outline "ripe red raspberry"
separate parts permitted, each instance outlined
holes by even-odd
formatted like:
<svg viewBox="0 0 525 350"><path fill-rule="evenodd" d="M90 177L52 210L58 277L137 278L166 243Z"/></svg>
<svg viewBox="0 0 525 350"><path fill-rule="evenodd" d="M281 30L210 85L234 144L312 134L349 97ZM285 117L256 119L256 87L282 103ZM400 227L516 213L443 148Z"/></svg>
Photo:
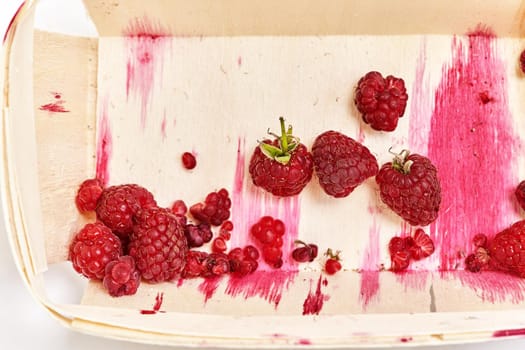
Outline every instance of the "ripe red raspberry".
<svg viewBox="0 0 525 350"><path fill-rule="evenodd" d="M136 217L136 222L133 227L133 231L130 236L129 253L135 260L137 267L145 281L155 283L172 280L179 276L183 269L185 264L188 247L183 228L169 209L159 208L151 207L153 208L145 208L139 212Z"/></svg>
<svg viewBox="0 0 525 350"><path fill-rule="evenodd" d="M396 213L410 224L416 226L426 226L432 222L437 218L441 201L441 188L436 169L429 159L417 154L410 154L405 150L394 158L393 162L389 162L383 165L376 176L376 180L379 186L381 200Z"/></svg>
<svg viewBox="0 0 525 350"><path fill-rule="evenodd" d="M133 226L133 217L143 208L156 207L157 204L153 196L149 191L142 187L134 184L127 184L109 187L103 191L96 209L97 219L101 221L120 237L125 238L131 233Z"/></svg>
<svg viewBox="0 0 525 350"><path fill-rule="evenodd" d="M525 210L525 180L521 182L520 182L516 189L515 190L515 196L518 202L518 203L523 210Z"/></svg>
<svg viewBox="0 0 525 350"><path fill-rule="evenodd" d="M517 275L521 277L525 277L525 220L517 222L500 232L489 242L488 249L491 266L499 270Z"/></svg>
<svg viewBox="0 0 525 350"><path fill-rule="evenodd" d="M100 181L96 178L86 180L81 184L77 192L75 200L76 205L79 211L82 213L93 211L96 209L98 201L103 191L103 187Z"/></svg>
<svg viewBox="0 0 525 350"><path fill-rule="evenodd" d="M206 223L214 226L218 226L228 219L230 215L231 202L228 191L226 189L222 189L217 192L212 192L207 195L204 203L199 203L195 204L190 207L190 212L194 218L198 220L202 223Z"/></svg>
<svg viewBox="0 0 525 350"><path fill-rule="evenodd" d="M376 159L364 145L341 133L334 131L327 131L317 137L313 144L312 151L316 174L319 179L319 183L326 193L337 198L348 196L354 189L368 178L377 174L379 168Z"/></svg>
<svg viewBox="0 0 525 350"><path fill-rule="evenodd" d="M284 118L280 117L281 129L281 136L274 135L274 140L265 140L256 147L249 164L249 172L255 185L277 196L293 196L299 194L312 178L313 170L313 160L312 156L304 145L300 143L298 139L292 135L292 128L285 130Z"/></svg>
<svg viewBox="0 0 525 350"><path fill-rule="evenodd" d="M358 83L354 100L358 110L362 115L363 121L371 126L373 129L381 131L393 131L397 126L399 118L403 116L406 106L408 97L403 79L397 78L391 75L384 78L379 72L373 71L368 73L360 79Z"/></svg>
<svg viewBox="0 0 525 350"><path fill-rule="evenodd" d="M121 255L122 251L121 243L119 238L111 232L112 231L100 222L87 224L76 234L71 243L69 249L69 259L72 263L75 270L86 277L92 279L97 279L101 280L104 278L106 265L110 262L116 259Z"/></svg>
<svg viewBox="0 0 525 350"><path fill-rule="evenodd" d="M123 256L106 264L105 275L103 281L104 286L111 296L118 297L125 295L132 295L136 293L140 283L140 273L136 268L134 259L129 256Z"/></svg>

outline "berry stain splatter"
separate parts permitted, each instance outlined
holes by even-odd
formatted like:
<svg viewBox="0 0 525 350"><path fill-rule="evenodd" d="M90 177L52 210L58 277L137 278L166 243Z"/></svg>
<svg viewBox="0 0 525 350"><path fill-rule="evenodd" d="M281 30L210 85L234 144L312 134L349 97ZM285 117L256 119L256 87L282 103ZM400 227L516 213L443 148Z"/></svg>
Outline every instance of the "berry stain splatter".
<svg viewBox="0 0 525 350"><path fill-rule="evenodd" d="M160 311L161 306L162 306L164 294L162 293L157 293L156 297L155 298L155 302L152 308L153 309L146 309L140 310L140 313L143 314L147 315L154 314L161 312L165 312L164 311Z"/></svg>
<svg viewBox="0 0 525 350"><path fill-rule="evenodd" d="M322 293L321 286L324 285L324 281L328 281L325 278L323 281L323 275L320 275L317 284L315 291L310 290L308 295L305 300L303 304L303 315L318 315L322 309L325 301L329 300L329 296Z"/></svg>
<svg viewBox="0 0 525 350"><path fill-rule="evenodd" d="M50 102L52 103L45 104L39 107L39 110L51 112L56 113L66 113L71 112L64 107L65 102L62 98L62 95L59 93L52 93L53 96L56 101Z"/></svg>
<svg viewBox="0 0 525 350"><path fill-rule="evenodd" d="M110 128L108 112L108 99L105 98L100 105L98 120L98 129L96 153L96 176L103 185L107 184L109 180L109 171L108 167L112 152L112 136Z"/></svg>

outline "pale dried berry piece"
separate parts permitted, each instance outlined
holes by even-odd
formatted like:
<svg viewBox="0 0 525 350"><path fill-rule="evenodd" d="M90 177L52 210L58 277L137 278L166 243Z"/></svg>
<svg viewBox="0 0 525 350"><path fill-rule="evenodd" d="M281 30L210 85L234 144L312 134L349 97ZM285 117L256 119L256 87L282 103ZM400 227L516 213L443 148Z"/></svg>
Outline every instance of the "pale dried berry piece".
<svg viewBox="0 0 525 350"><path fill-rule="evenodd" d="M182 156L182 161L183 165L186 169L190 170L195 168L197 164L195 156L192 153L188 152L184 152Z"/></svg>
<svg viewBox="0 0 525 350"><path fill-rule="evenodd" d="M83 181L78 190L76 195L75 202L79 212L84 213L93 211L96 209L98 201L103 191L103 187L100 181L96 179L90 179Z"/></svg>
<svg viewBox="0 0 525 350"><path fill-rule="evenodd" d="M136 268L134 259L130 256L122 256L115 260L114 260L107 264L105 270L105 275L103 281L103 285L111 296L118 297L125 295L131 295L135 294L140 284L140 273Z"/></svg>
<svg viewBox="0 0 525 350"><path fill-rule="evenodd" d="M120 237L125 238L130 234L133 228L133 219L141 209L154 207L158 206L153 196L149 191L142 187L134 184L112 186L104 190L101 196L96 210L97 214L97 219L101 221Z"/></svg>
<svg viewBox="0 0 525 350"><path fill-rule="evenodd" d="M156 283L173 280L179 276L183 269L186 261L186 255L188 251L188 246L183 227L180 225L175 216L169 209L159 208L145 208L140 211L136 218L136 222L133 227L133 231L130 236L129 253L135 260L137 267L145 281L152 283Z"/></svg>
<svg viewBox="0 0 525 350"><path fill-rule="evenodd" d="M105 226L100 222L86 224L74 237L69 248L69 259L72 263L75 270L79 273L90 279L96 279L101 280L104 278L106 265L110 262L118 258L122 253L122 249L120 239L112 233L110 229Z"/></svg>
<svg viewBox="0 0 525 350"><path fill-rule="evenodd" d="M334 131L328 131L323 133L316 138L312 147L312 153L315 166L315 171L321 187L327 194L337 198L347 197L353 190L367 179L377 174L379 167L376 159L366 147L349 137L341 133Z"/></svg>
<svg viewBox="0 0 525 350"><path fill-rule="evenodd" d="M190 207L190 212L195 219L203 223L209 224L213 226L218 226L228 219L230 215L231 202L228 191L224 188L216 192L209 193L206 198L204 203L199 203L195 204Z"/></svg>
<svg viewBox="0 0 525 350"><path fill-rule="evenodd" d="M362 115L363 121L371 126L373 129L381 131L393 131L397 126L399 118L403 116L406 106L408 97L403 79L397 78L391 75L384 78L379 72L373 71L368 73L360 79L357 86L354 100L358 110Z"/></svg>

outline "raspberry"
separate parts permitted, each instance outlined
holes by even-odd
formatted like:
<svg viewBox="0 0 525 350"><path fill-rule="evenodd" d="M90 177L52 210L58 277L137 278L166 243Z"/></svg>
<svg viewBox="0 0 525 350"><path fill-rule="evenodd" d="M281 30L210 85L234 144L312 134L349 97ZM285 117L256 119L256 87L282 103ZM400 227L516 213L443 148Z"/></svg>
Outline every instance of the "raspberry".
<svg viewBox="0 0 525 350"><path fill-rule="evenodd" d="M405 150L395 157L394 161L383 165L376 176L376 180L379 186L381 200L396 213L410 224L416 226L426 226L432 222L437 218L441 201L441 189L436 169L429 159L417 154L410 154Z"/></svg>
<svg viewBox="0 0 525 350"><path fill-rule="evenodd" d="M336 131L327 131L317 137L314 142L312 149L312 153L315 166L315 170L321 186L326 193L337 198L348 196L354 189L368 178L377 174L378 170L378 164L376 159L366 147L349 137Z"/></svg>
<svg viewBox="0 0 525 350"><path fill-rule="evenodd" d="M145 208L137 215L132 234L130 236L129 253L135 260L137 267L145 281L155 283L174 280L182 271L185 264L188 247L183 228L169 209L159 208L151 207L153 208Z"/></svg>
<svg viewBox="0 0 525 350"><path fill-rule="evenodd" d="M329 275L333 275L335 274L342 269L342 266L340 262L339 251L334 253L330 247L325 254L328 258L325 262L324 269L325 272Z"/></svg>
<svg viewBox="0 0 525 350"><path fill-rule="evenodd" d="M420 260L429 256L433 253L435 249L434 244L431 238L422 229L418 228L415 232L412 242L409 247L410 254L412 259L416 260Z"/></svg>
<svg viewBox="0 0 525 350"><path fill-rule="evenodd" d="M234 275L241 276L245 276L252 273L257 270L258 266L259 251L253 246L249 245L243 248L235 248L231 250L228 254L228 258L230 263L230 270Z"/></svg>
<svg viewBox="0 0 525 350"><path fill-rule="evenodd" d="M379 72L373 71L368 73L359 80L356 91L354 100L358 110L362 115L363 121L368 124L374 129L380 131L393 131L397 126L399 118L403 116L406 106L408 97L403 79L397 78L391 75L384 78Z"/></svg>
<svg viewBox="0 0 525 350"><path fill-rule="evenodd" d="M189 250L186 256L186 262L183 270L181 274L181 277L186 279L199 277L203 275L206 267L204 263L207 258L209 254L205 252Z"/></svg>
<svg viewBox="0 0 525 350"><path fill-rule="evenodd" d="M525 210L525 180L521 182L520 182L516 189L515 190L515 196L521 208Z"/></svg>
<svg viewBox="0 0 525 350"><path fill-rule="evenodd" d="M197 225L192 224L188 224L184 227L184 231L188 244L189 248L197 247L201 247L205 243L207 243L211 241L213 234L209 225L204 223Z"/></svg>
<svg viewBox="0 0 525 350"><path fill-rule="evenodd" d="M313 244L307 244L299 240L296 240L295 243L300 245L300 247L295 248L292 252L292 257L295 261L300 262L311 262L316 258L318 253L318 249L317 245Z"/></svg>
<svg viewBox="0 0 525 350"><path fill-rule="evenodd" d="M182 162L184 167L189 170L194 169L196 166L196 160L195 156L192 153L186 152L182 154Z"/></svg>
<svg viewBox="0 0 525 350"><path fill-rule="evenodd" d="M78 190L75 200L76 205L78 209L81 213L90 212L95 210L97 206L98 201L103 191L103 187L99 180L95 178L86 180L81 184Z"/></svg>
<svg viewBox="0 0 525 350"><path fill-rule="evenodd" d="M102 222L121 238L127 237L131 232L133 228L133 217L143 208L156 207L157 204L153 196L149 191L142 187L134 184L127 184L109 187L103 191L96 209L97 217Z"/></svg>
<svg viewBox="0 0 525 350"><path fill-rule="evenodd" d="M86 277L92 279L97 279L101 280L104 278L106 265L110 262L116 259L121 255L122 251L121 243L118 237L112 233L110 229L105 226L100 222L87 224L76 234L71 243L69 249L69 259L72 263L75 270Z"/></svg>
<svg viewBox="0 0 525 350"><path fill-rule="evenodd" d="M230 215L231 202L228 191L226 189L222 189L217 192L212 192L207 195L204 203L199 203L195 204L190 207L190 212L194 218L198 220L202 223L206 223L214 226L218 226L228 219Z"/></svg>
<svg viewBox="0 0 525 350"><path fill-rule="evenodd" d="M274 135L274 140L265 140L256 147L249 164L249 171L254 185L260 187L276 196L293 196L299 194L312 178L313 170L313 160L312 156L304 145L300 143L298 139L292 135L292 130L290 126L287 132L284 125L284 120L281 116L280 120L281 126L281 136Z"/></svg>
<svg viewBox="0 0 525 350"><path fill-rule="evenodd" d="M106 264L105 273L103 284L111 296L118 297L125 295L132 295L136 293L140 283L140 274L136 268L134 259L129 256L123 256Z"/></svg>
<svg viewBox="0 0 525 350"><path fill-rule="evenodd" d="M521 277L525 277L525 220L522 220L515 223L497 234L488 245L488 250L490 257L490 262L492 266L499 270L517 275Z"/></svg>

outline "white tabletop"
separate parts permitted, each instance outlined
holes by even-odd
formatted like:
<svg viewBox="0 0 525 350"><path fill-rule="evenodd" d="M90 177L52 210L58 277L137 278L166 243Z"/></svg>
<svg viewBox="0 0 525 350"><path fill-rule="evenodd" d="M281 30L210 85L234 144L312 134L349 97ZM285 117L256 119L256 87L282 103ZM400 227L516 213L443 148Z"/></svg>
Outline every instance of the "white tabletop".
<svg viewBox="0 0 525 350"><path fill-rule="evenodd" d="M46 349L63 350L67 349L84 350L90 350L94 349L101 350L109 349L114 350L124 349L128 350L151 349L157 347L147 345L130 343L99 338L78 333L65 328L50 316L32 297L24 284L15 265L4 229L4 222L0 217L0 299L4 303L0 312L0 349ZM422 347L418 349L430 349L441 350L445 349L466 350L488 350L525 349L525 340L501 340L483 344L430 347ZM0 0L0 34L3 34L15 12L22 2L21 0ZM42 4L46 2L49 7L53 6L53 0L41 0ZM75 23L75 19L68 14L67 22Z"/></svg>

